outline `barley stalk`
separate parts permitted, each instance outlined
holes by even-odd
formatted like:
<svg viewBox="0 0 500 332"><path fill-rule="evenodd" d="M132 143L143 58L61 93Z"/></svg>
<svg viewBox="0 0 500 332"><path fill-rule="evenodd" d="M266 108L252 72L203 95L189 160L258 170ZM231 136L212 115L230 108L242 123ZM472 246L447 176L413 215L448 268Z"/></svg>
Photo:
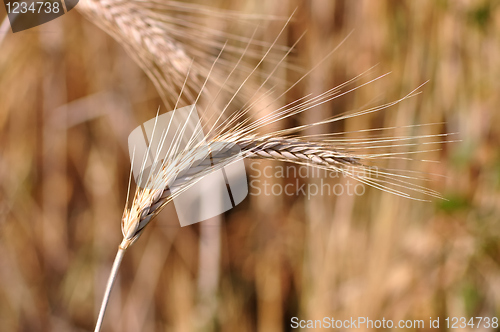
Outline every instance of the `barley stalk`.
<svg viewBox="0 0 500 332"><path fill-rule="evenodd" d="M125 209L121 224L123 236L108 283L95 332L99 331L113 282L125 250L139 238L148 223L172 200L206 175L242 158L268 159L288 162L315 167L343 174L373 187L404 197L417 199L400 189L407 189L427 196L440 198L440 193L407 181L420 178L411 175L399 174L389 171L377 171L377 179L373 179L364 172L357 173L356 170L369 170L367 163L370 159L397 158L400 153L384 152L394 146L418 146L423 143L413 142L419 139L429 139L422 144L439 144L444 143L440 139L448 134L370 139L365 141L343 142L314 141L293 137L280 137L278 133L263 135L243 135L241 131L230 131L212 138L208 143L211 168L207 164L203 171L192 171L193 167L206 163L206 158L195 158L192 152L196 146L191 146L177 152L176 156L156 163L160 170L148 179L149 183L163 183L172 184L174 178L180 188L173 195L168 186L155 186L151 188L137 189L131 207ZM381 150L383 152L359 154L347 151L359 148ZM241 150L241 154L228 156L225 153L236 145Z"/></svg>
<svg viewBox="0 0 500 332"><path fill-rule="evenodd" d="M218 31L212 37L205 40L189 31L186 20L175 20L172 11L207 16L207 9L169 1L164 3L151 1L87 0L80 3L79 10L116 39L145 71L154 83L167 108L176 109L182 96L196 105L202 95L211 96L211 101L204 111L207 115L210 108L217 107L215 101L222 91L232 92L229 100L222 109L206 135L204 143L190 144L181 150L174 149L162 160L156 160L154 164L155 171L150 174L145 188L137 187L130 207L126 204L121 223L123 237L107 285L95 331L100 331L112 286L125 251L139 238L146 226L172 200L205 176L242 158L269 159L305 165L340 173L373 187L399 196L416 199L415 193L430 197L441 197L439 193L414 183L419 177L412 173L378 169L375 179L371 174L370 166L373 161L398 158L410 159L409 155L425 152L421 147L443 143L444 134L420 136L368 138L364 140L337 139L333 136L307 137L299 135L304 129L386 109L417 94L416 90L395 102L311 124L265 134L258 132L264 127L306 111L337 98L372 82L380 77L350 89L346 89L366 73L359 76L320 95L297 100L252 122L245 116L256 107L254 100L263 97L258 93L266 84L280 65L284 65L289 49L281 49L282 57L276 60L272 58L271 50L276 49L276 40L271 44L264 44L251 38L243 38ZM242 108L225 119L221 119L244 86L252 84L250 78L266 58L276 65L260 86L249 88L253 93ZM242 60L245 55L258 60L257 67L243 70L246 76L240 85L229 79L234 72L245 66ZM221 57L223 51L240 57L225 79L214 72L214 65L218 62L227 68L233 65ZM188 43L193 39L208 46L215 47L220 54L209 56ZM221 41L220 37L247 42L247 48L233 47ZM257 44L270 47L263 53L253 53L248 46ZM232 13L219 13L211 11L209 15L216 15L223 19L242 17ZM213 83L219 91L214 96L206 88L207 82ZM308 72L276 99L284 95L306 76ZM235 147L242 152L237 154L226 153ZM207 148L204 156L199 150L204 144ZM200 53L206 57L191 60ZM200 32L200 28L195 25L194 30ZM405 151L392 151L399 147ZM206 165L209 154L211 163Z"/></svg>
<svg viewBox="0 0 500 332"><path fill-rule="evenodd" d="M213 137L205 137L208 148L201 157L198 148L206 143L189 144L181 150L171 150L163 160L156 160L153 165L158 171L151 174L147 181L151 185L144 188L137 187L131 206L125 209L121 224L123 239L109 279L99 318L100 325L120 261L125 250L139 238L148 223L157 216L166 205L179 195L205 176L242 158L267 159L282 161L319 168L334 172L338 172L368 185L399 196L416 199L411 193L419 193L425 196L440 198L440 193L410 182L421 179L414 175L402 174L389 170L377 170L377 178L371 178L369 162L387 158L407 158L408 154L418 153L428 151L422 150L395 152L390 150L395 147L418 147L446 143L441 139L449 134L444 134L417 136L369 138L364 140L334 139L313 139L309 137L294 136L290 134L303 130L304 126L297 127L268 134L255 134L254 131L273 122L301 112L332 98L329 93L318 99L314 97L300 105L294 105L281 112L275 112L252 123L237 122L241 114L237 113L223 122L227 124L217 131ZM353 115L346 115L307 126L337 121L352 116L357 116L384 109L414 95L413 90L410 94L395 102L358 112ZM226 154L235 146L242 152L236 155ZM177 190L173 194L169 186L176 186ZM332 90L333 96L338 97L337 90ZM197 166L204 166L201 171L196 169ZM209 164L206 158L211 155ZM233 127L227 125L235 122Z"/></svg>

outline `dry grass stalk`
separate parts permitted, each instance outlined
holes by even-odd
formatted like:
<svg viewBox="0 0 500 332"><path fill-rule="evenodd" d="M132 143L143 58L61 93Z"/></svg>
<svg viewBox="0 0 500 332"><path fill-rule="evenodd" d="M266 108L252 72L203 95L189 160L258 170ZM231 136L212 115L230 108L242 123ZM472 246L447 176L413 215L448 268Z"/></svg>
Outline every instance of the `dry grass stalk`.
<svg viewBox="0 0 500 332"><path fill-rule="evenodd" d="M188 145L183 151L173 151L162 161L157 160L155 166L159 171L148 180L152 188L137 189L130 208L126 208L122 220L123 241L120 245L107 288L99 321L101 322L114 278L125 250L139 238L147 224L173 199L206 175L227 165L241 158L270 159L311 166L343 174L366 184L393 194L413 199L419 199L412 194L419 193L429 197L441 197L439 193L410 182L419 178L413 175L399 174L393 171L377 170L376 178L372 178L368 162L385 158L399 158L401 154L405 155L424 151L386 152L394 147L414 147L426 140L423 144L443 144L442 138L448 134L402 137L391 137L353 141L319 140L288 136L292 133L304 129L299 127L264 135L252 134L255 129L273 122L273 118L263 118L255 123L243 126L239 123L232 129L218 133L213 137L206 137L214 166L205 168L202 172L189 173L192 168L198 166L207 156L200 157L198 152L199 144ZM357 115L384 109L406 98L413 96L414 92L393 103L358 113ZM241 150L241 154L229 157L223 153L237 145ZM175 180L178 184L179 190L172 194L168 188ZM277 118L282 119L298 110L293 107ZM379 150L375 153L355 153L350 150L362 149L367 150ZM241 116L237 114L225 122L234 122L234 118ZM341 117L327 120L327 122L338 121ZM163 182L167 186L157 186ZM299 107L299 112L305 110Z"/></svg>

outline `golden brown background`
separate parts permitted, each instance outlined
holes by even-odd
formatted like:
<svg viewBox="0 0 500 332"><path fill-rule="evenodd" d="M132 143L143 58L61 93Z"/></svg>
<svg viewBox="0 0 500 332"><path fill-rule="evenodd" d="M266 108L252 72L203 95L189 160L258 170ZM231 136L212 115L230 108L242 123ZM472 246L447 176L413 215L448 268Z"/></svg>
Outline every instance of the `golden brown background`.
<svg viewBox="0 0 500 332"><path fill-rule="evenodd" d="M442 151L431 154L435 162L423 170L448 176L426 184L442 193L446 201L418 202L368 189L364 196L268 197L250 195L243 203L217 221L179 228L173 207L168 207L126 254L104 323L104 331L290 331L290 317L305 319L364 317L375 319L423 319L427 324L429 317L451 317L500 317L500 153L500 5L495 1L433 1L261 0L257 1L207 1L205 5L247 12L288 16L297 7L297 13L287 33L289 47L304 30L308 32L293 55L303 68L311 68L353 31L344 45L317 71L313 72L293 93L295 99L309 92L320 93L378 64L377 73L393 72L386 78L307 114L296 123L306 123L361 107L375 99L386 102L400 97L429 79L421 95L404 102L391 110L332 126L329 130L359 130L377 123L385 126L445 122L437 130L460 133L453 138L462 141L445 145ZM0 47L0 331L92 331L113 256L121 239L120 220L125 202L129 169L127 136L134 127L154 116L161 101L153 85L117 42L74 10L53 22L17 34L8 33ZM271 40L279 33L280 25L267 30Z"/></svg>

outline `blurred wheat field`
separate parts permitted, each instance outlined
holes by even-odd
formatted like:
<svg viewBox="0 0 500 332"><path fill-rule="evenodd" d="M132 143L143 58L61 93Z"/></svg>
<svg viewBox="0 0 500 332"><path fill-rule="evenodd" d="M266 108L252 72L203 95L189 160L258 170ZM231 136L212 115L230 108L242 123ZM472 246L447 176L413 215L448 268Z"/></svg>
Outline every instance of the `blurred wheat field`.
<svg viewBox="0 0 500 332"><path fill-rule="evenodd" d="M372 104L395 100L429 79L420 95L383 112L366 115L329 125L328 131L354 131L369 128L442 122L438 129L458 133L457 141L427 155L440 163L422 163L420 171L447 175L425 184L443 194L446 200L417 202L367 188L365 195L291 196L252 195L218 220L180 228L173 206L167 207L126 255L114 289L104 325L104 331L291 331L290 318L309 319L363 317L398 320L456 317L498 317L500 313L500 232L496 224L500 216L500 93L500 6L494 1L393 1L289 0L277 2L213 0L202 4L221 9L288 17L297 7L296 15L282 39L290 47L306 29L307 33L291 55L306 71L319 62L351 32L346 42L292 91L295 100L309 93L321 93L376 65L376 73L392 72L387 77L290 121L309 123ZM137 125L155 116L162 99L149 79L115 40L74 11L44 25L5 37L0 50L0 325L1 331L91 331L115 250L121 239L120 222L126 198L129 170L127 136ZM273 41L283 24L271 24L262 38ZM258 169L283 165L266 161L253 166ZM246 164L250 180L257 175L250 162ZM294 178L275 178L276 183L294 183ZM294 82L298 73L279 73ZM410 167L401 161L397 167Z"/></svg>

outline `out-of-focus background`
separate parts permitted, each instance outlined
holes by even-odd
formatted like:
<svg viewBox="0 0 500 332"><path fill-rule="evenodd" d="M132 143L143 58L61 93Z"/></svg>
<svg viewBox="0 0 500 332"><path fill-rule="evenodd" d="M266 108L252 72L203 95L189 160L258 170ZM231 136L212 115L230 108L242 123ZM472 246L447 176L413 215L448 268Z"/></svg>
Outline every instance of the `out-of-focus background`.
<svg viewBox="0 0 500 332"><path fill-rule="evenodd" d="M346 42L293 90L289 102L310 93L321 93L377 65L375 73L391 75L295 119L284 125L308 123L368 105L396 100L429 79L421 94L388 110L329 126L328 131L353 131L374 127L437 123L429 133L456 132L454 140L429 156L438 163L417 163L422 171L444 175L424 184L442 193L446 200L414 201L367 188L364 195L258 196L254 187L245 202L216 220L180 228L173 207L167 207L126 254L104 323L105 331L289 331L292 317L307 319L366 317L371 319L424 320L427 331L429 317L440 318L443 331L446 317L500 317L500 111L500 5L495 1L480 0L400 1L294 0L278 1L203 1L213 8L287 17L298 8L282 39L290 47L304 31L308 31L290 57L306 71L315 66L348 35ZM120 44L74 10L50 23L16 34L8 32L0 47L0 331L92 331L114 254L121 239L120 222L126 198L130 162L126 143L130 130L153 117L162 102L155 87ZM265 162L247 165L250 179L258 179L256 170L285 164ZM285 22L270 25L262 37L271 42ZM293 183L295 178L277 178L272 183ZM346 184L343 178L327 180ZM297 80L296 72L286 79Z"/></svg>

